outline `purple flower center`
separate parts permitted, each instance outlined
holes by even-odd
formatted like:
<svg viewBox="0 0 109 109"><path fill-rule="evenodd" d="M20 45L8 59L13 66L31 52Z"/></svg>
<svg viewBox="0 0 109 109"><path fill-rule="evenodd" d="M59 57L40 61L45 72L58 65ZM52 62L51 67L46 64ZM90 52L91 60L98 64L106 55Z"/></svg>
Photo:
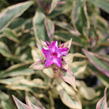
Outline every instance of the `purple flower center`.
<svg viewBox="0 0 109 109"><path fill-rule="evenodd" d="M52 56L57 57L57 53L55 51L54 53L53 51Z"/></svg>
<svg viewBox="0 0 109 109"><path fill-rule="evenodd" d="M58 42L56 41L52 41L51 43L47 42L47 48L42 48L42 51L45 57L45 67L48 67L52 65L52 64L56 64L58 67L62 67L62 60L63 62L62 57L68 54L68 48L58 47Z"/></svg>

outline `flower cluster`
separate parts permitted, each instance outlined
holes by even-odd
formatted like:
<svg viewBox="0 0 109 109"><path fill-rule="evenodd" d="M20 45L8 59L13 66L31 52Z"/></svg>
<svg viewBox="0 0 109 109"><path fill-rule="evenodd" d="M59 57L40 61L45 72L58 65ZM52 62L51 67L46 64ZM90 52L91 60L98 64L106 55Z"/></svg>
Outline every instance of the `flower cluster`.
<svg viewBox="0 0 109 109"><path fill-rule="evenodd" d="M52 41L51 43L47 42L46 45L47 43L47 47L46 48L42 48L42 51L45 57L45 67L48 67L52 65L53 64L57 65L58 67L62 67L62 57L68 54L68 50L70 49L66 48L61 47L63 46L59 47L58 45L58 42L56 41Z"/></svg>

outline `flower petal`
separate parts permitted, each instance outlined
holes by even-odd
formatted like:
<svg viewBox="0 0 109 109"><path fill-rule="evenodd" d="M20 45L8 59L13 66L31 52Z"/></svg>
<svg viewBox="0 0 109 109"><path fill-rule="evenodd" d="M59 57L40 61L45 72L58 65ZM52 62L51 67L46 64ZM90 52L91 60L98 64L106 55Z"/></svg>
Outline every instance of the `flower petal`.
<svg viewBox="0 0 109 109"><path fill-rule="evenodd" d="M45 62L45 67L48 67L51 66L53 63L52 59L53 60L52 58L47 58Z"/></svg>
<svg viewBox="0 0 109 109"><path fill-rule="evenodd" d="M42 48L42 51L46 59L45 62L45 67L48 67L52 65L52 64L56 64L58 67L62 67L62 56L68 55L67 54L69 50L67 47L58 47L58 43L59 42L55 41L50 42L52 43L46 42L47 48Z"/></svg>
<svg viewBox="0 0 109 109"><path fill-rule="evenodd" d="M58 42L56 41L52 41L50 45L51 46L52 46L55 47L53 46L58 47Z"/></svg>
<svg viewBox="0 0 109 109"><path fill-rule="evenodd" d="M45 57L47 58L49 54L49 50L48 50L44 48L42 48L42 51Z"/></svg>
<svg viewBox="0 0 109 109"><path fill-rule="evenodd" d="M60 58L54 58L53 61L53 63L57 65L58 67L62 67L62 59Z"/></svg>
<svg viewBox="0 0 109 109"><path fill-rule="evenodd" d="M49 44L49 48L51 52L55 52L56 50L57 48L58 50L58 42L57 41L53 41Z"/></svg>
<svg viewBox="0 0 109 109"><path fill-rule="evenodd" d="M68 50L70 49L66 48L59 48L58 52L59 56L64 56L68 54Z"/></svg>
<svg viewBox="0 0 109 109"><path fill-rule="evenodd" d="M49 46L50 44L50 42L46 41L46 45Z"/></svg>

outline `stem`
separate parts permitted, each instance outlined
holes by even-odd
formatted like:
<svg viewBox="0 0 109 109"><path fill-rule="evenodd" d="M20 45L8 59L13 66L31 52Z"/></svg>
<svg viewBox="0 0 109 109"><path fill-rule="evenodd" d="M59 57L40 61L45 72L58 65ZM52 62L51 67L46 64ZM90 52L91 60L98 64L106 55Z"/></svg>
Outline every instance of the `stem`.
<svg viewBox="0 0 109 109"><path fill-rule="evenodd" d="M55 109L54 102L51 91L48 92L49 96L50 104L50 109Z"/></svg>

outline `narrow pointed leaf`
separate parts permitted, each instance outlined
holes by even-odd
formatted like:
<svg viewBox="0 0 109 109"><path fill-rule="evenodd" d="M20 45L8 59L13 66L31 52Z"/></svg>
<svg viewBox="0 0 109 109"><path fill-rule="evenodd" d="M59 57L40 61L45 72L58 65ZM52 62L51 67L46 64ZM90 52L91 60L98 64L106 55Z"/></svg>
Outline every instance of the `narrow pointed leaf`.
<svg viewBox="0 0 109 109"><path fill-rule="evenodd" d="M77 90L76 87L76 82L73 72L71 70L67 70L66 74L63 76L62 77L62 78L65 82L69 84L76 90Z"/></svg>
<svg viewBox="0 0 109 109"><path fill-rule="evenodd" d="M33 2L32 1L28 1L28 2L21 3L11 6L7 8L3 11L0 13L0 31L4 29L6 27L16 18L23 14L23 12L27 10L32 4Z"/></svg>
<svg viewBox="0 0 109 109"><path fill-rule="evenodd" d="M38 42L39 38L41 40L46 40L47 37L46 36L44 22L45 16L42 12L38 10L35 15L33 19L33 26L35 37Z"/></svg>
<svg viewBox="0 0 109 109"><path fill-rule="evenodd" d="M1 54L6 57L12 57L12 55L8 47L4 42L0 41L0 54Z"/></svg>
<svg viewBox="0 0 109 109"><path fill-rule="evenodd" d="M98 102L96 106L96 109L108 109L107 104L107 100L106 95L107 97L106 93L107 89L105 89L104 94L104 95Z"/></svg>
<svg viewBox="0 0 109 109"><path fill-rule="evenodd" d="M52 0L51 6L49 12L50 13L54 10L57 5L59 1L60 0Z"/></svg>
<svg viewBox="0 0 109 109"><path fill-rule="evenodd" d="M15 33L15 32L8 28L7 28L3 31L7 38L17 43L19 43L19 41L16 34Z"/></svg>
<svg viewBox="0 0 109 109"><path fill-rule="evenodd" d="M109 77L109 65L104 62L96 57L97 56L93 55L95 54L86 50L83 50L83 51L89 60L91 64L92 64L100 71L105 75Z"/></svg>
<svg viewBox="0 0 109 109"><path fill-rule="evenodd" d="M45 25L47 32L49 38L53 38L55 27L54 29L54 24L50 19L46 18L45 21Z"/></svg>
<svg viewBox="0 0 109 109"><path fill-rule="evenodd" d="M73 97L66 92L66 91L62 89L62 90L59 91L59 94L62 101L65 105L72 109L82 109L81 103L80 103L79 99L75 96Z"/></svg>
<svg viewBox="0 0 109 109"><path fill-rule="evenodd" d="M88 0L96 6L104 10L109 13L109 0Z"/></svg>
<svg viewBox="0 0 109 109"><path fill-rule="evenodd" d="M30 108L29 107L29 106L23 103L14 96L13 97L13 98L17 107L17 109L32 109Z"/></svg>
<svg viewBox="0 0 109 109"><path fill-rule="evenodd" d="M39 105L38 103L35 103L35 105L30 101L28 96L26 96L26 103L30 108L31 109L46 109L41 105L43 104ZM36 100L34 100L38 102L40 101Z"/></svg>

